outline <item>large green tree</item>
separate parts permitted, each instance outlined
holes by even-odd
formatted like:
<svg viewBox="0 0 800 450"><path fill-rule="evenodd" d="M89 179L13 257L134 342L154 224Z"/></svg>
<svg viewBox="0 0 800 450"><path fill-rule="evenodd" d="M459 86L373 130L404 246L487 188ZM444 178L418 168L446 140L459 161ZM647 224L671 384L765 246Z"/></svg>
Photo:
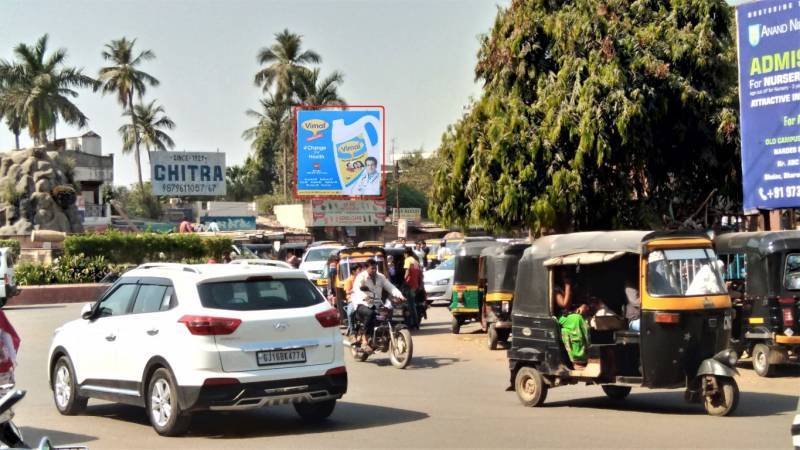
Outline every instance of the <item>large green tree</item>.
<svg viewBox="0 0 800 450"><path fill-rule="evenodd" d="M106 44L101 56L112 65L99 69L99 79L102 84L101 89L104 94L108 93L116 95L118 101L130 118L133 131L137 130L136 123L136 113L134 107L134 97L138 96L140 100L146 92L148 85L154 87L159 85L159 81L151 75L141 70L140 66L145 62L155 58L155 54L150 50L145 50L137 53L134 47L137 39L129 40L123 37ZM139 183L139 189L144 193L144 186L142 174L140 154L140 138L135 136L132 142Z"/></svg>
<svg viewBox="0 0 800 450"><path fill-rule="evenodd" d="M171 130L175 128L175 124L166 114L164 108L154 100L148 103L140 103L134 106L131 111L127 111L122 115L133 116L133 123L122 125L118 130L123 139L122 151L129 154L137 144L143 144L148 153L148 160L151 151L167 151L175 146L174 142L165 130Z"/></svg>
<svg viewBox="0 0 800 450"><path fill-rule="evenodd" d="M65 66L67 55L66 49L58 49L48 54L48 35L44 34L33 46L21 42L14 49L15 61L0 60L0 114L8 118L9 129L15 133L18 148L18 137L22 128L26 128L36 145L48 142L47 132L52 129L54 138L56 125L60 120L68 124L85 127L89 120L71 100L79 96L75 88L91 88L96 86L96 80L84 74L82 69Z"/></svg>
<svg viewBox="0 0 800 450"><path fill-rule="evenodd" d="M506 9L499 11L492 32L483 38L475 75L483 84L483 93L464 116L444 134L438 153L442 161L436 173L429 212L441 223L463 225L476 223L498 230L527 227L535 231L668 226L689 218L708 201L734 205L739 198L738 139L735 56L731 9L721 0L621 1L580 0L574 1L516 0Z"/></svg>

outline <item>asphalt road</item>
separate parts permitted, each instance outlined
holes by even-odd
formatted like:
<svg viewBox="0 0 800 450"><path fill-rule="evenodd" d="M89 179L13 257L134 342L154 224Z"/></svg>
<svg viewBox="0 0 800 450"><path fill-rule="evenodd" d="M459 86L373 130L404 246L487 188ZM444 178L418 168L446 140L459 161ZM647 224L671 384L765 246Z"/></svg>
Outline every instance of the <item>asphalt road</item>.
<svg viewBox="0 0 800 450"><path fill-rule="evenodd" d="M422 330L414 333L414 358L408 370L397 370L381 355L359 364L346 355L350 383L349 390L328 422L314 427L303 425L290 406L235 413L196 415L188 437L163 439L152 430L143 409L91 400L85 416L61 417L53 405L46 374L46 355L53 329L78 316L81 305L54 305L5 309L22 338L16 384L29 393L16 410L15 423L21 427L28 441L36 442L44 434L60 445L82 443L93 449L132 448L328 448L446 447L473 448L511 447L630 448L791 448L790 429L800 391L800 371L791 369L772 379L758 378L746 363L742 363L740 382L742 397L735 417L718 418L706 416L701 406L684 404L682 391L635 390L624 403L611 402L597 386L568 386L551 390L544 408L525 408L519 403L514 392L505 391L509 384L505 351L488 351L475 325L465 326L459 336L449 334L449 314L445 308L434 308Z"/></svg>

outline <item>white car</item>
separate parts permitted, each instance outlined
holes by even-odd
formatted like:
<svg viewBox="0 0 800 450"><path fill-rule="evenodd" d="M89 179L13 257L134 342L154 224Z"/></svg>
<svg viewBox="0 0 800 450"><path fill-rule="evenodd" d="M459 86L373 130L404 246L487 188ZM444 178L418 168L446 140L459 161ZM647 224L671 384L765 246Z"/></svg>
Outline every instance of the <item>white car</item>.
<svg viewBox="0 0 800 450"><path fill-rule="evenodd" d="M452 298L452 288L454 272L455 258L450 258L437 266L436 268L425 271L424 276L424 286L428 301L433 302L450 302Z"/></svg>
<svg viewBox="0 0 800 450"><path fill-rule="evenodd" d="M256 266L261 267L274 267L284 269L293 269L289 263L283 261L268 259L237 259L230 262L229 264L239 264Z"/></svg>
<svg viewBox="0 0 800 450"><path fill-rule="evenodd" d="M321 290L327 286L327 279L323 275L329 256L346 247L339 245L331 245L325 244L325 245L309 247L303 256L299 267L314 284Z"/></svg>
<svg viewBox="0 0 800 450"><path fill-rule="evenodd" d="M145 264L126 273L104 293L96 303L85 306L81 318L56 329L50 349L47 369L56 407L61 414L72 415L82 412L90 397L146 407L153 428L161 435L178 435L187 430L192 412L203 410L226 411L258 408L269 405L292 403L300 416L309 421L322 420L332 413L336 402L347 390L347 380L338 315L300 271L236 264L185 265L181 264Z"/></svg>

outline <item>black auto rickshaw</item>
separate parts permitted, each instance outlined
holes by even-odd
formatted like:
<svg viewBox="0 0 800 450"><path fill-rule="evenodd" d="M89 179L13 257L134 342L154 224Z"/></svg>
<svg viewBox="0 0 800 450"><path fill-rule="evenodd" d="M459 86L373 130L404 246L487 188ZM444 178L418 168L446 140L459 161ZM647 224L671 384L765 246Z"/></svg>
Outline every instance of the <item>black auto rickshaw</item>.
<svg viewBox="0 0 800 450"><path fill-rule="evenodd" d="M487 330L487 345L489 349L494 350L498 348L498 342L506 343L511 332L511 317L518 264L524 251L531 244L507 244L484 248L481 252L479 263L479 286L484 293L484 302L481 311L481 322Z"/></svg>
<svg viewBox="0 0 800 450"><path fill-rule="evenodd" d="M483 304L483 294L479 286L479 260L482 250L501 244L495 241L477 241L475 242L465 242L455 249L455 260L451 303L449 307L452 315L451 330L453 334L458 334L462 325L470 321L480 321ZM486 323L481 323L482 330L486 331Z"/></svg>
<svg viewBox="0 0 800 450"><path fill-rule="evenodd" d="M776 365L797 362L800 351L800 231L776 231L772 232L753 232L721 234L715 238L715 246L719 257L725 264L724 276L731 295L736 313L732 335L732 340L737 351L751 354L754 371L761 376L771 376Z"/></svg>
<svg viewBox="0 0 800 450"><path fill-rule="evenodd" d="M339 260L337 271L337 280L336 291L337 307L342 318L346 318L344 306L347 302L344 287L345 281L349 277L351 267L355 264L359 263L363 265L370 259L376 260L378 264L378 272L389 278L388 269L386 262L386 251L384 248L375 246L367 247L350 247L342 249L338 253ZM406 323L405 317L407 309L405 304L394 306L392 321L399 323Z"/></svg>
<svg viewBox="0 0 800 450"><path fill-rule="evenodd" d="M590 232L548 236L536 240L525 252L519 264L512 318L512 344L508 353L511 381L521 402L527 406L541 406L549 388L582 382L601 386L606 395L615 399L624 399L634 386L653 388L686 388L685 397L688 402L702 402L709 414L719 416L730 414L738 406L739 390L735 380L737 353L729 347L732 322L731 301L723 284L711 240L701 233L617 231L613 232ZM593 316L593 327L583 327L587 334L585 367L571 360L564 342L573 345L572 335L562 336L564 318L574 319L574 314L561 314L555 298L566 290L567 282L577 303L582 298L600 301L616 315ZM640 322L640 331L631 331L625 313L632 303L630 293L641 302Z"/></svg>

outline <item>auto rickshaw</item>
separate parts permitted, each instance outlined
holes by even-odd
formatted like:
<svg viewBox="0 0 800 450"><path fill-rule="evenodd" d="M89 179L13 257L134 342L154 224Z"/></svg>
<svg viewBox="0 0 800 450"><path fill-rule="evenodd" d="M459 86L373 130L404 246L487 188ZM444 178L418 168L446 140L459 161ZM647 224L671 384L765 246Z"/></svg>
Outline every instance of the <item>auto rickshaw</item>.
<svg viewBox="0 0 800 450"><path fill-rule="evenodd" d="M776 231L772 232L751 232L720 234L715 239L715 246L719 257L725 264L724 278L728 285L736 313L732 334L732 340L737 351L750 353L755 373L764 377L772 375L776 365L797 362L800 351L800 231Z"/></svg>
<svg viewBox="0 0 800 450"><path fill-rule="evenodd" d="M479 285L484 291L484 303L481 312L481 322L487 330L487 345L490 350L496 350L500 342L506 343L511 332L511 315L518 263L529 244L507 244L488 247L482 250L479 262Z"/></svg>
<svg viewBox="0 0 800 450"><path fill-rule="evenodd" d="M350 247L343 249L338 252L339 260L337 270L337 280L336 293L337 307L342 318L347 318L343 307L346 303L346 294L344 290L344 283L350 274L350 268L357 263L365 263L370 259L375 259L378 263L378 272L389 278L386 260L386 251L381 247L374 246L372 247ZM392 321L400 323L405 323L406 305L399 305L394 307Z"/></svg>
<svg viewBox="0 0 800 450"><path fill-rule="evenodd" d="M735 380L737 353L729 347L732 322L731 301L723 283L711 240L701 233L678 232L615 231L577 233L548 236L538 239L525 251L519 264L512 318L512 344L508 353L511 383L524 406L541 406L544 402L549 388L582 382L588 385L600 385L606 395L614 399L625 399L633 387L663 388L686 388L685 397L688 402L703 403L708 415L726 416L736 409L740 392ZM585 367L571 360L565 344L575 345L574 335L563 333L558 316L574 318L575 314L562 315L555 300L565 291L568 282L575 304L583 298L602 301L605 309L614 311L618 315L594 315L591 327L583 327L587 334ZM629 292L641 302L640 331L631 331L624 313L631 303Z"/></svg>
<svg viewBox="0 0 800 450"><path fill-rule="evenodd" d="M451 303L449 307L452 314L451 328L452 334L458 334L462 325L470 321L480 321L483 302L483 294L479 287L479 259L482 251L488 247L500 245L497 241L478 241L474 242L465 242L456 249ZM485 323L481 323L482 330L486 332Z"/></svg>
<svg viewBox="0 0 800 450"><path fill-rule="evenodd" d="M427 248L428 246L428 253L426 256L426 268L430 269L436 267L440 262L437 253L442 240L443 239L428 239L424 241Z"/></svg>

